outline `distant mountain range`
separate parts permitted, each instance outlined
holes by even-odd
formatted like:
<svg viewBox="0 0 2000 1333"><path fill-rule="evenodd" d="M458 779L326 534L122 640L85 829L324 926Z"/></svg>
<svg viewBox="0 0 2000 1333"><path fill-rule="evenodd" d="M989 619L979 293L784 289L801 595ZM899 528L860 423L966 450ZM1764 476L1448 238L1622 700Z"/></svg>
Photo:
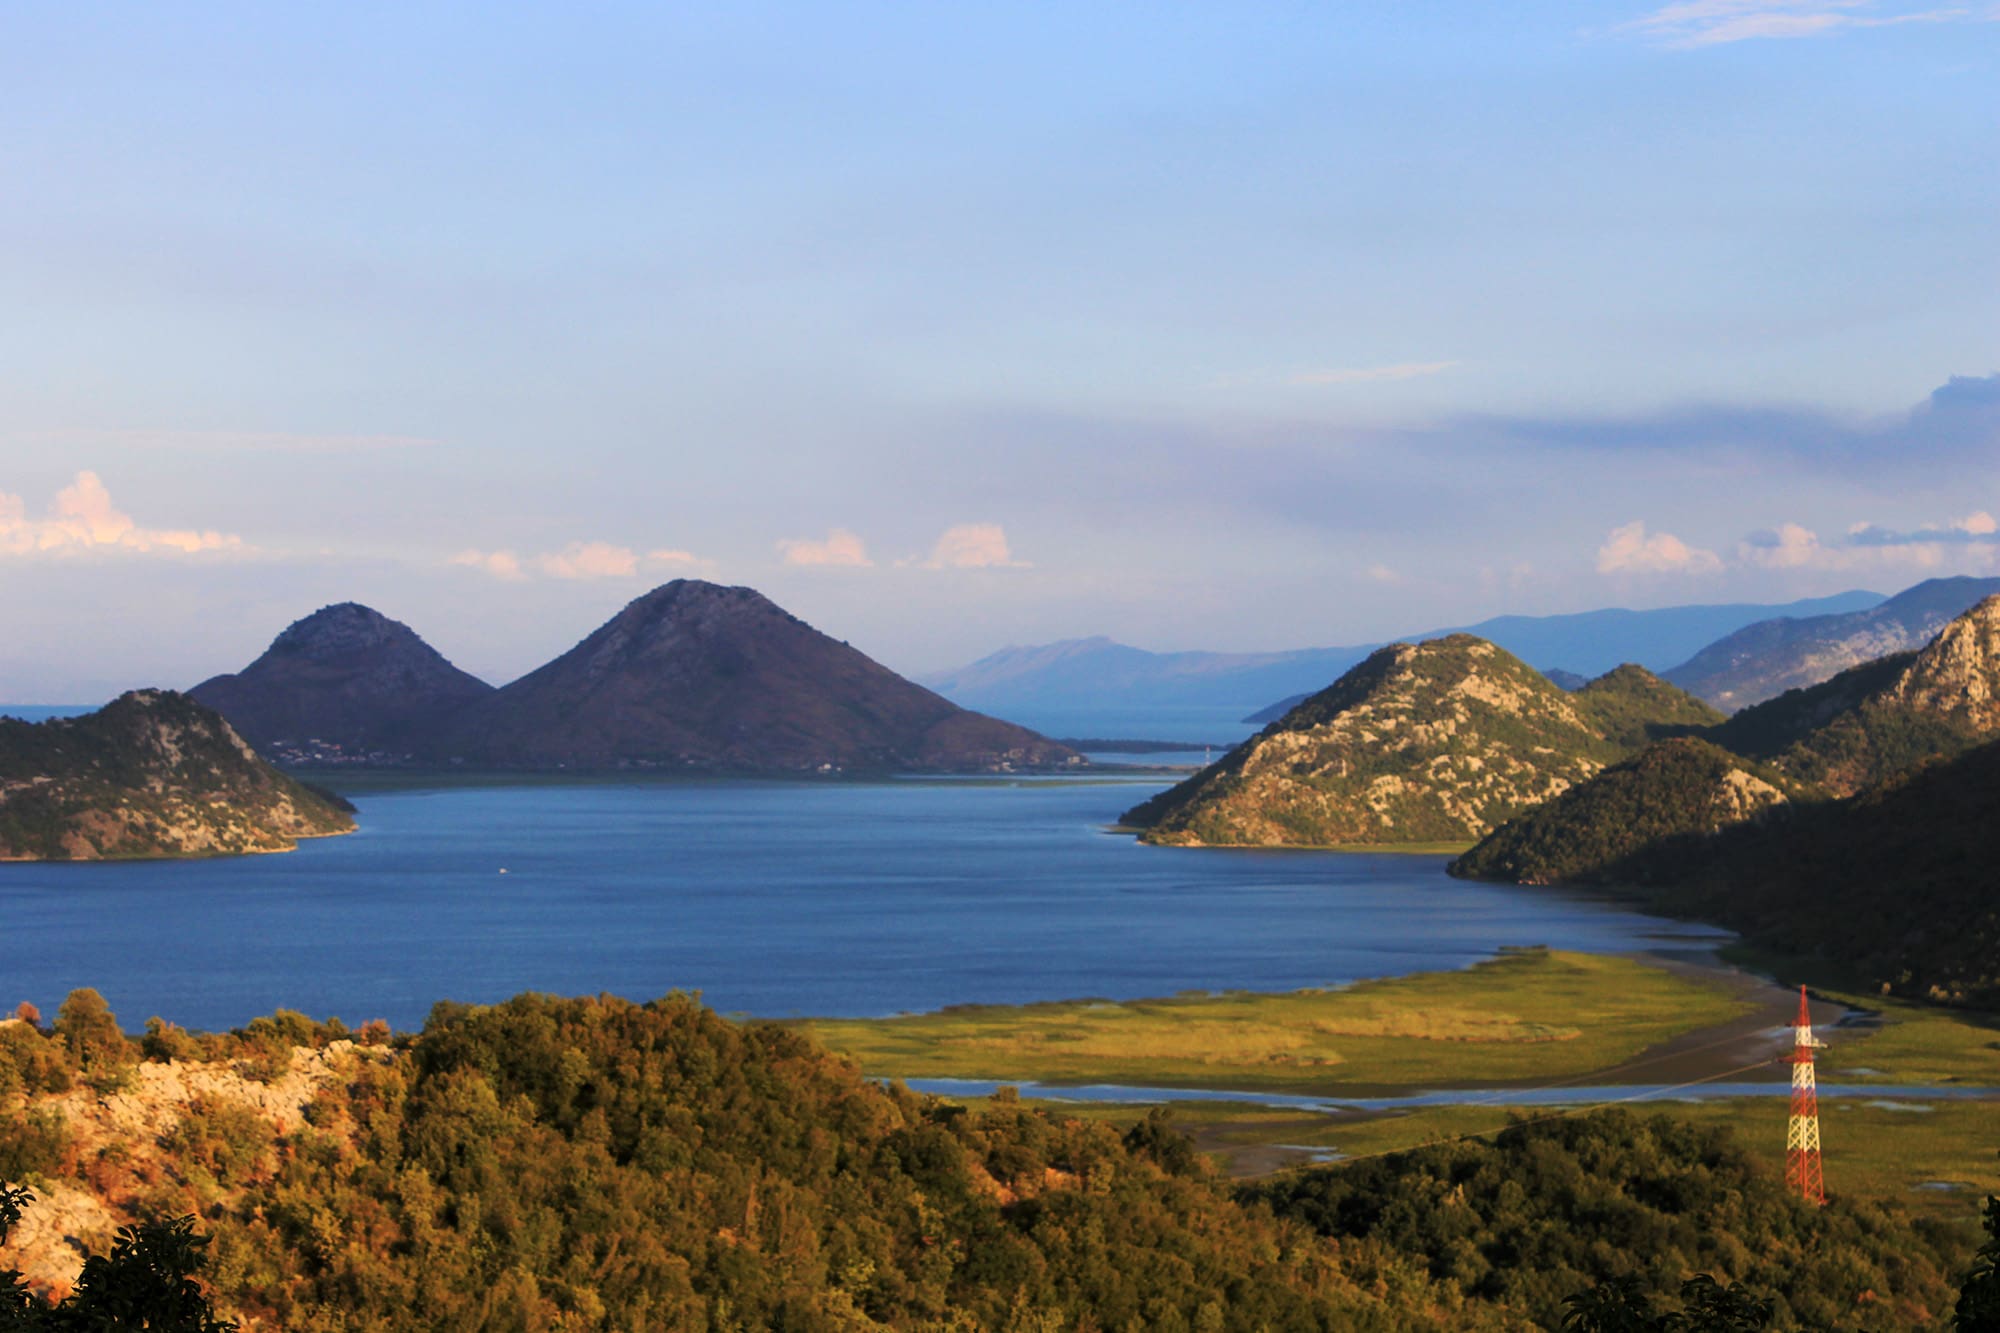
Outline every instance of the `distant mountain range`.
<svg viewBox="0 0 2000 1333"><path fill-rule="evenodd" d="M1984 598L2000 592L2000 579L1954 577L1927 580L1873 607L1833 614L1776 618L1746 626L1705 647L1687 661L1662 673L1665 678L1729 712L1768 700L1790 689L1815 685L1850 667L1893 653L1921 648L1948 622Z"/></svg>
<svg viewBox="0 0 2000 1333"><path fill-rule="evenodd" d="M1271 721L1305 697L1322 689L1383 645L1369 644L1263 653L1178 652L1154 653L1098 637L1001 650L964 667L921 677L922 682L964 706L1011 715L1126 709L1139 702L1163 707L1225 709L1256 722ZM1570 677L1594 677L1628 661L1658 672L1684 662L1721 637L1775 617L1818 617L1864 610L1884 602L1880 593L1856 591L1790 603L1700 605L1641 611L1613 609L1542 617L1505 615L1473 625L1413 634L1412 641L1465 632L1492 642L1539 669L1554 669Z"/></svg>
<svg viewBox="0 0 2000 1333"><path fill-rule="evenodd" d="M350 831L355 825L343 802L284 775L255 754L219 714L171 690L129 692L93 714L36 723L0 718L0 860L86 860L224 855L290 849L298 838Z"/></svg>
<svg viewBox="0 0 2000 1333"><path fill-rule="evenodd" d="M457 669L407 627L353 602L327 607L293 624L249 668L203 682L191 693L226 715L265 752L293 763L407 763L529 769L629 769L745 773L976 771L1062 767L1082 762L1076 752L1018 726L965 710L812 628L750 589L679 579L638 598L567 654L499 690Z"/></svg>

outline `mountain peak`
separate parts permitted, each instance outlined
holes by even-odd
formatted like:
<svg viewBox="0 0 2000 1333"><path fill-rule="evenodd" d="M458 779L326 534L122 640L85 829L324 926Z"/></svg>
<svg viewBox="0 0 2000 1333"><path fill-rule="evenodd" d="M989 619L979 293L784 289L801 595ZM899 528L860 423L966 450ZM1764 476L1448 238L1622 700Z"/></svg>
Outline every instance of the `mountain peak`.
<svg viewBox="0 0 2000 1333"><path fill-rule="evenodd" d="M326 606L286 627L258 659L240 672L216 676L194 687L188 694L224 715L250 743L264 749L318 742L332 753L297 757L348 757L377 750L401 750L409 727L489 694L492 687L453 666L407 626L355 601Z"/></svg>
<svg viewBox="0 0 2000 1333"><path fill-rule="evenodd" d="M286 627L273 641L268 651L278 655L322 659L358 652L397 642L420 641L411 629L366 606L355 602L343 602L324 607Z"/></svg>
<svg viewBox="0 0 2000 1333"><path fill-rule="evenodd" d="M635 599L569 651L452 720L432 738L433 749L450 758L509 767L627 768L768 773L1034 767L1074 763L1073 753L1024 729L963 710L791 615L753 588L677 579Z"/></svg>

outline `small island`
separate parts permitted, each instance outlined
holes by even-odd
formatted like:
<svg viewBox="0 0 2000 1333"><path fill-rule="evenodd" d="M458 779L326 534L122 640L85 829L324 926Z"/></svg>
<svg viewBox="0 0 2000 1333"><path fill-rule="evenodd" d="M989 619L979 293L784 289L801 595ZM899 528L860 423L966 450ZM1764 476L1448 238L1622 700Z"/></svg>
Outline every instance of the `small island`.
<svg viewBox="0 0 2000 1333"><path fill-rule="evenodd" d="M301 839L350 832L356 826L348 803L277 770L257 755L219 714L172 690L140 690L126 693L94 714L35 723L0 718L0 861L83 860L200 857L292 850Z"/></svg>

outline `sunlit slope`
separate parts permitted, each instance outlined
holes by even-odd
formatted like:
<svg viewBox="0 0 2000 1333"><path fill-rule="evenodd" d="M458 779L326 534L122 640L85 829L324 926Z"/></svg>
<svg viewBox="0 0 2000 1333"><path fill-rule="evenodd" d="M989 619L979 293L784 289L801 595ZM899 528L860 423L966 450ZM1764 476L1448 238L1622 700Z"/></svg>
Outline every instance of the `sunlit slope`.
<svg viewBox="0 0 2000 1333"><path fill-rule="evenodd" d="M1519 812L1547 800L1621 758L1645 738L1718 721L1719 715L1638 667L1623 667L1573 695L1492 643L1467 635L1384 648L1209 768L1125 814L1125 822L1143 828L1148 842L1186 845L1361 845L1470 842Z"/></svg>

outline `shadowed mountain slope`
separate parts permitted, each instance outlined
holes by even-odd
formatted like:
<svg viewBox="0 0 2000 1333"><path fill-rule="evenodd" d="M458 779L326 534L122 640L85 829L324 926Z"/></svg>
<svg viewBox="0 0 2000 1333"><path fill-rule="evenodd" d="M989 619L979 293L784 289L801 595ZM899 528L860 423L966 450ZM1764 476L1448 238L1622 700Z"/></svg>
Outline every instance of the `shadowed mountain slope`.
<svg viewBox="0 0 2000 1333"><path fill-rule="evenodd" d="M424 749L434 757L502 767L640 768L757 773L835 771L990 770L1080 763L1075 753L1024 728L966 711L814 629L751 589L679 579L642 596L564 655L466 709L424 739Z"/></svg>
<svg viewBox="0 0 2000 1333"><path fill-rule="evenodd" d="M412 729L493 693L493 687L455 667L406 626L351 601L326 607L286 627L263 655L239 673L215 676L189 690L190 696L223 714L246 740L266 751L282 743L300 745L314 739L357 753L406 749Z"/></svg>

